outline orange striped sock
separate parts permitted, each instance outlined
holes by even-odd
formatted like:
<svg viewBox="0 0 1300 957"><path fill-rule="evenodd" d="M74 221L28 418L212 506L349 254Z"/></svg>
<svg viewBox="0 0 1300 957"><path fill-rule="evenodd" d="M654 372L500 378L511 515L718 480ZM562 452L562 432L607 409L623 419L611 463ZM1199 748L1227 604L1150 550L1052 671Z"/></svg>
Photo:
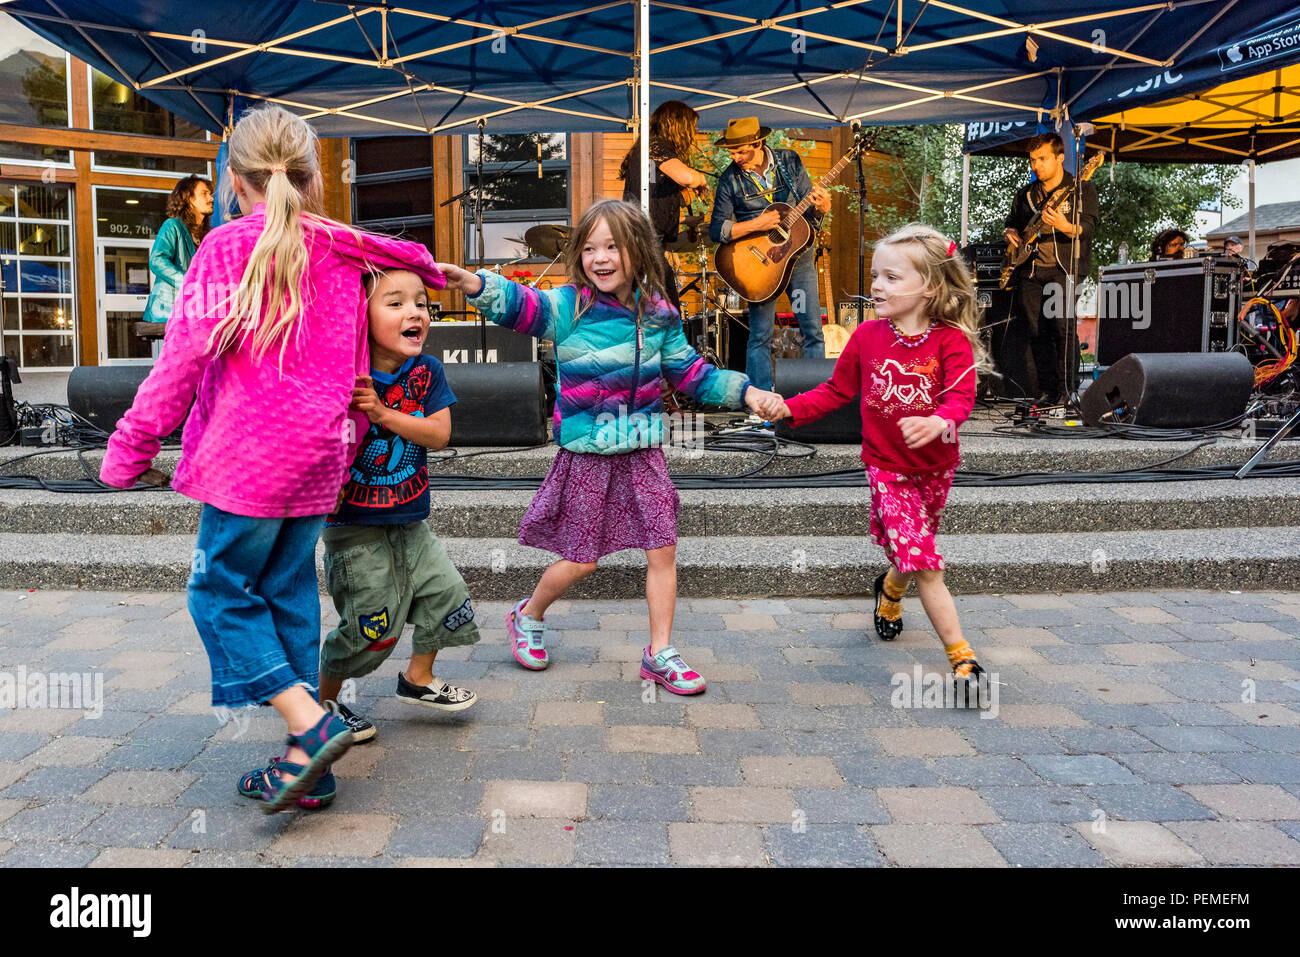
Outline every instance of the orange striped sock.
<svg viewBox="0 0 1300 957"><path fill-rule="evenodd" d="M956 644L944 647L949 661L957 677L966 677L972 672L975 655L967 640L962 639ZM964 660L965 664L957 665Z"/></svg>
<svg viewBox="0 0 1300 957"><path fill-rule="evenodd" d="M882 618L891 621L899 620L902 612L901 601L906 590L906 582L901 589L892 584L892 576L887 573L882 584L882 596L879 602L878 612Z"/></svg>

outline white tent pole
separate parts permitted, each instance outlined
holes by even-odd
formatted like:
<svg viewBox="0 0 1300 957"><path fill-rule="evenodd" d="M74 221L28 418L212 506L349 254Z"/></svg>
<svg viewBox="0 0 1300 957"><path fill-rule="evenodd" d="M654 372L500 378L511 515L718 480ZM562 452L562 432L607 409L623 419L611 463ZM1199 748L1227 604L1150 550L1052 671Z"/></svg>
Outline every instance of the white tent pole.
<svg viewBox="0 0 1300 957"><path fill-rule="evenodd" d="M640 154L638 160L641 172L640 181L640 201L643 212L649 217L649 172L650 168L649 147L649 111L650 88L649 82L650 16L650 0L637 0L638 12L637 51L637 71L638 133L640 140Z"/></svg>
<svg viewBox="0 0 1300 957"><path fill-rule="evenodd" d="M969 188L970 182L970 153L963 153L962 188L960 246L965 247L968 243Z"/></svg>
<svg viewBox="0 0 1300 957"><path fill-rule="evenodd" d="M1255 160L1251 158L1247 160L1249 217L1248 232L1248 258L1258 263L1259 258L1256 252L1255 181Z"/></svg>

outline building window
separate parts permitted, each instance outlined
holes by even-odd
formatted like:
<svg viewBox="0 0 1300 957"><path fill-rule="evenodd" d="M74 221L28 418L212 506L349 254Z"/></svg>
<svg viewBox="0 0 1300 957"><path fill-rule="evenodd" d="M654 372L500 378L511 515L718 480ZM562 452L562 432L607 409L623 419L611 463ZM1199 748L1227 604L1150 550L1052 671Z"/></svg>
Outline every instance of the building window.
<svg viewBox="0 0 1300 957"><path fill-rule="evenodd" d="M8 15L0 12L0 37L5 38L0 48L0 123L26 127L68 128L71 116L68 57L65 52L32 32ZM51 146L0 141L0 157L9 160L41 163L47 161L63 164L71 163L71 150Z"/></svg>
<svg viewBox="0 0 1300 957"><path fill-rule="evenodd" d="M352 188L352 223L370 230L421 243L434 255L434 220L432 138L425 136L355 138L351 143L354 176Z"/></svg>
<svg viewBox="0 0 1300 957"><path fill-rule="evenodd" d="M483 210L484 263L501 263L532 257L522 240L527 229L538 224L568 224L570 220L570 166L567 134L491 134L483 137L483 173L485 184ZM465 262L478 263L478 246L474 217L475 209L472 194L460 202L465 222ZM475 185L479 143L478 135L466 135L463 189Z"/></svg>
<svg viewBox="0 0 1300 957"><path fill-rule="evenodd" d="M17 359L23 369L70 368L75 364L75 334L76 326L72 237L71 190L58 184L0 183L0 276L3 280L3 295L0 299L4 354Z"/></svg>
<svg viewBox="0 0 1300 957"><path fill-rule="evenodd" d="M89 74L92 128L101 131L204 142L208 137L207 131L147 100L129 87L91 68ZM161 156L154 153L133 153L97 151L92 154L92 165L98 169L125 169L144 173L211 176L207 160L191 157Z"/></svg>

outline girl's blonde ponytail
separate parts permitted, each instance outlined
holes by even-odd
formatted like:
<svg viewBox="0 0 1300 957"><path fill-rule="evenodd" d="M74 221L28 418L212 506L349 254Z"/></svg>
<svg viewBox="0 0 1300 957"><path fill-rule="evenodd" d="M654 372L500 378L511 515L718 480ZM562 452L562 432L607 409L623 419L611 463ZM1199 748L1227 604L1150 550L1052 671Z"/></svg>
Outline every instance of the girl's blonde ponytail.
<svg viewBox="0 0 1300 957"><path fill-rule="evenodd" d="M214 328L207 347L219 354L252 336L252 354L259 359L277 344L281 362L291 337L297 335L303 313L302 283L308 267L308 251L303 222L318 203L320 179L315 133L306 122L281 107L272 106L245 113L236 125L228 142L229 168L266 197L263 229L252 251L236 293L226 301L227 313ZM223 198L232 192L227 178Z"/></svg>

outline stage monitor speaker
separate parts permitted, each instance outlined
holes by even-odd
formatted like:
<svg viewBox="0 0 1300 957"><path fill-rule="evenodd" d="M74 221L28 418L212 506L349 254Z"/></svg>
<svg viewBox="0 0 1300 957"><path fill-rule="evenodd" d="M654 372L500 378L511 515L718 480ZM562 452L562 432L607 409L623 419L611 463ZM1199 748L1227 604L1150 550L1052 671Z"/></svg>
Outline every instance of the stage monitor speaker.
<svg viewBox="0 0 1300 957"><path fill-rule="evenodd" d="M447 382L458 401L452 410L451 446L532 446L546 443L544 380L539 362L508 362L504 363L448 363L443 366ZM113 432L117 422L133 402L137 390L151 369L144 365L76 367L68 378L68 405L72 410L109 434ZM180 441L180 428L164 442Z"/></svg>
<svg viewBox="0 0 1300 957"><path fill-rule="evenodd" d="M1213 425L1233 419L1243 413L1254 387L1254 370L1248 359L1240 353L1137 353L1128 355L1113 364L1084 391L1081 400L1081 410L1085 423L1092 427L1113 422L1160 428L1191 428Z"/></svg>
<svg viewBox="0 0 1300 957"><path fill-rule="evenodd" d="M152 365L142 364L102 366L78 366L71 371L67 383L67 404L72 411L107 433L113 433L118 421L133 404L137 391L152 369ZM183 421L172 434L162 439L163 444L179 444L183 430Z"/></svg>
<svg viewBox="0 0 1300 957"><path fill-rule="evenodd" d="M862 430L859 400L856 396L852 401L821 419L799 428L792 428L786 419L776 425L777 436L807 443L846 444L862 444ZM830 379L836 363L834 359L778 359L775 364L774 391L787 398L814 388Z"/></svg>
<svg viewBox="0 0 1300 957"><path fill-rule="evenodd" d="M474 446L512 446L527 447L541 445L547 441L545 408L545 385L541 363L535 362L496 362L492 363L446 363L443 367L447 383L458 400L451 410L452 428L449 445L453 447Z"/></svg>

